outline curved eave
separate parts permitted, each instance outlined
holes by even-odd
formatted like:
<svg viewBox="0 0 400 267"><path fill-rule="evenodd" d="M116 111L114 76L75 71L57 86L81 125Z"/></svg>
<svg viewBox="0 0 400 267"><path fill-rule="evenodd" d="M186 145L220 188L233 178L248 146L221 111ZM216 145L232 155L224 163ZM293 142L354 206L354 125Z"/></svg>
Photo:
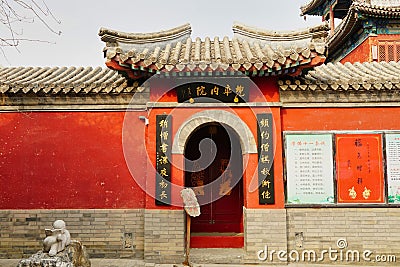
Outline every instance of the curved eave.
<svg viewBox="0 0 400 267"><path fill-rule="evenodd" d="M125 63L118 62L118 58L112 60L107 63L107 66L120 72L125 72L130 78L135 79L153 76L151 75L158 74L164 76L186 76L209 75L234 75L239 72L249 76L276 76L284 74L295 76L299 75L304 68L309 68L321 65L325 62L325 56L315 55L314 57L297 61L287 62L283 65L275 63L270 67L261 64L263 63L246 66L239 64L206 64L202 62L198 64L183 64L175 66L168 65L164 68L159 70L154 66L148 66L146 67L140 64L134 64L130 65Z"/></svg>
<svg viewBox="0 0 400 267"><path fill-rule="evenodd" d="M340 24L335 30L333 35L329 37L327 42L328 46L328 50L330 54L335 52L347 39L351 35L359 30L362 26L360 21L368 18L386 18L391 19L396 18L400 18L400 7L393 7L373 6L364 3L354 2L349 10L348 14L346 16Z"/></svg>
<svg viewBox="0 0 400 267"><path fill-rule="evenodd" d="M307 15L316 15L320 16L324 15L319 13L317 9L321 7L325 2L325 0L311 0L310 2L300 7L300 11L301 11L300 15L302 16Z"/></svg>
<svg viewBox="0 0 400 267"><path fill-rule="evenodd" d="M335 30L333 35L330 36L327 41L328 49L329 54L334 53L337 49L342 44L347 40L348 36L354 32L355 32L355 29L358 29L357 24L359 20L359 18L356 13L354 9L350 9L349 13Z"/></svg>

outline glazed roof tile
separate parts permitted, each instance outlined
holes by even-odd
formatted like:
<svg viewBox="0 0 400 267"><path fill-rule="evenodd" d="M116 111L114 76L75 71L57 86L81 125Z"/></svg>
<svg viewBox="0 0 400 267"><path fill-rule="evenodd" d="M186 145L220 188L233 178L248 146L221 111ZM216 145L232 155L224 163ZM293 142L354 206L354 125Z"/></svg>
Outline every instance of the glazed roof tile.
<svg viewBox="0 0 400 267"><path fill-rule="evenodd" d="M304 75L293 78L289 77L280 80L278 83L281 90L338 90L400 90L400 62L383 62L361 63L357 62L353 64L348 62L346 63L332 63L324 64L315 68Z"/></svg>
<svg viewBox="0 0 400 267"><path fill-rule="evenodd" d="M104 50L107 62L113 61L130 69L151 73L185 72L198 71L203 72L232 70L237 71L258 71L269 72L296 67L310 63L313 58L318 57L325 58L324 54L326 49L325 40L327 29L326 25L295 32L273 32L261 31L255 28L236 23L233 27L235 36L232 40L225 36L221 39L217 37L213 38L207 37L203 40L199 38L192 39L189 34L191 30L187 24L174 29L157 33L141 34L128 34L102 28L99 33L106 46ZM162 34L163 38L159 39L153 38Z"/></svg>
<svg viewBox="0 0 400 267"><path fill-rule="evenodd" d="M0 93L7 94L13 94L22 93L27 94L31 93L38 94L42 93L49 94L115 94L131 92L137 88L137 84L130 85L126 79L117 72L107 68L77 67L6 67L0 69Z"/></svg>

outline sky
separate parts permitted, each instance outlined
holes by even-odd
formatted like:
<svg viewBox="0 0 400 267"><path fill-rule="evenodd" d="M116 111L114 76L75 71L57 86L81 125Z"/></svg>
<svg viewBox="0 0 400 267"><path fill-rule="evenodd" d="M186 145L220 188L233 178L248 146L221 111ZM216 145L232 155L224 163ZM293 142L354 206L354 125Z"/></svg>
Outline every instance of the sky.
<svg viewBox="0 0 400 267"><path fill-rule="evenodd" d="M3 47L4 55L0 55L0 66L6 67L11 66L105 66L102 50L104 46L98 35L99 29L103 27L120 31L137 33L152 32L169 29L189 22L192 27L192 39L200 37L204 40L205 36L233 37L232 26L235 21L260 28L281 31L301 29L320 24L322 18L310 16L305 20L300 15L300 7L311 0L258 0L254 1L222 0L203 0L199 1L181 0L155 0L151 1L121 0L106 1L102 0L75 0L53 1L46 0L46 4L54 16L60 23L48 16L46 20L51 28L57 32L61 31L60 35L53 33L37 20L32 23L25 23L16 25L24 38L39 41L26 41L19 44L18 49L11 47Z"/></svg>

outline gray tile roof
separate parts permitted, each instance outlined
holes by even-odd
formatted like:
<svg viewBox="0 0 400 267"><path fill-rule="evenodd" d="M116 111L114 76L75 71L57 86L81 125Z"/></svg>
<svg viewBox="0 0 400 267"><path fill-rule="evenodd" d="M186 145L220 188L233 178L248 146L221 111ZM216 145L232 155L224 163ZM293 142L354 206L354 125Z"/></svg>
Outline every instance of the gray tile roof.
<svg viewBox="0 0 400 267"><path fill-rule="evenodd" d="M358 1L354 1L351 7L355 9L355 10L364 14L367 14L372 17L391 18L399 18L400 16L400 6L392 5L389 4L385 5L376 5L369 3L371 1L364 1L356 0Z"/></svg>
<svg viewBox="0 0 400 267"><path fill-rule="evenodd" d="M7 67L5 68L0 68L0 93L7 94L17 94L19 93L28 94L32 93L37 94L76 94L80 95L103 94L118 94L126 92L131 92L137 88L137 83L133 84L129 84L127 80L117 72L107 68L77 67Z"/></svg>
<svg viewBox="0 0 400 267"><path fill-rule="evenodd" d="M327 41L329 53L332 53L341 47L342 43L346 41L347 37L358 31L362 27L362 23L365 19L365 17L382 18L393 18L400 19L400 7L384 6L377 6L364 2L354 1L350 7L349 11L346 16L335 30L333 35L329 37Z"/></svg>
<svg viewBox="0 0 400 267"><path fill-rule="evenodd" d="M351 64L353 63L332 63L324 64L315 68L304 75L296 77L287 77L278 81L279 86L281 90L334 90L332 91L341 90L400 90L400 62L387 62L357 63Z"/></svg>
<svg viewBox="0 0 400 267"><path fill-rule="evenodd" d="M287 69L309 64L313 58L319 57L325 59L325 38L327 30L326 26L320 26L306 30L285 33L261 31L255 28L239 24L234 25L233 30L237 35L232 39L225 37L221 39L206 37L203 41L199 38L191 39L190 34L190 26L186 25L169 30L160 32L143 34L129 34L102 28L99 33L106 46L104 50L107 62L113 61L120 65L132 70L150 73L184 72L201 71L222 71L233 70L238 71L273 72L278 70Z"/></svg>

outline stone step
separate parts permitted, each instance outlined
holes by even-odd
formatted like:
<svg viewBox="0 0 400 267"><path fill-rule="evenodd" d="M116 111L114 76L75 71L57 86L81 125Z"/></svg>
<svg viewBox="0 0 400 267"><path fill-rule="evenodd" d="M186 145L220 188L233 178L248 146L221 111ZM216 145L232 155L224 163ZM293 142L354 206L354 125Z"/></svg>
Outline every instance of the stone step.
<svg viewBox="0 0 400 267"><path fill-rule="evenodd" d="M198 263L200 264L211 263L215 264L230 263L234 264L235 263L242 263L245 253L244 249L240 248L204 248L206 249L200 248L192 248L190 251L190 262Z"/></svg>

